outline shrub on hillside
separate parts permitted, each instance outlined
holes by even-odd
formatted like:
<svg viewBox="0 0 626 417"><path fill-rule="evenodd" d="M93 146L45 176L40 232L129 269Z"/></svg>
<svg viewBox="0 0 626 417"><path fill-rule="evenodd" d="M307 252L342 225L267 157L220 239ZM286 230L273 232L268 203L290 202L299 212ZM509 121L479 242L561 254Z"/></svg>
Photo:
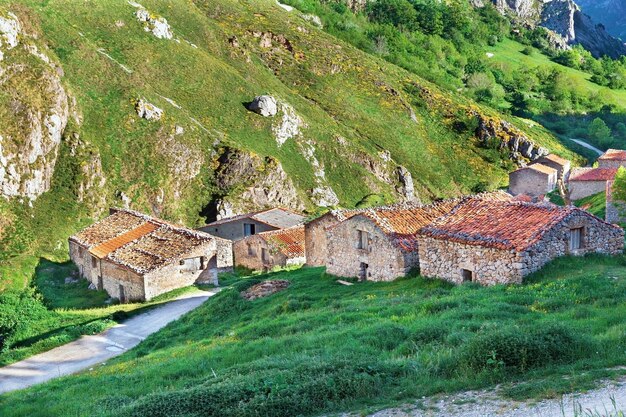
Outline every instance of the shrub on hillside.
<svg viewBox="0 0 626 417"><path fill-rule="evenodd" d="M468 367L475 371L491 371L499 369L505 369L509 371L522 372L530 369L557 363L568 363L580 357L583 352L589 347L589 342L579 337L571 330L559 325L544 325L531 329L522 329L514 327L495 329L477 336L468 343L465 356L463 360Z"/></svg>

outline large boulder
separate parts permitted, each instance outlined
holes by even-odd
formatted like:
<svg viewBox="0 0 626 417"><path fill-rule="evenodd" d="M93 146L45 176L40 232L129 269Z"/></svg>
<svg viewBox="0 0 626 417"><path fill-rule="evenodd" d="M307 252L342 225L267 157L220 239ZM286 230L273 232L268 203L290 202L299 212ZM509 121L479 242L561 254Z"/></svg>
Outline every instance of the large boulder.
<svg viewBox="0 0 626 417"><path fill-rule="evenodd" d="M150 103L143 99L139 99L136 104L135 107L138 116L147 120L151 121L155 121L160 120L163 116L163 110Z"/></svg>
<svg viewBox="0 0 626 417"><path fill-rule="evenodd" d="M271 96L267 95L262 95L254 98L248 106L248 110L252 111L265 117L272 117L276 115L278 110L277 102L275 98Z"/></svg>

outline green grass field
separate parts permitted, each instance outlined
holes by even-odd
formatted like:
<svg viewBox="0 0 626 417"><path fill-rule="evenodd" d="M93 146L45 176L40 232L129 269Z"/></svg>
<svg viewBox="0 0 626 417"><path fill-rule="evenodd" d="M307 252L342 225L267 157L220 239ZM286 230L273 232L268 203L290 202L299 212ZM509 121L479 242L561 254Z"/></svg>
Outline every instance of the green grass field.
<svg viewBox="0 0 626 417"><path fill-rule="evenodd" d="M246 278L229 277L223 281L230 286L196 310L145 340L135 349L94 370L0 397L0 413L4 416L77 416L196 416L200 415L277 416L310 415L346 410L370 410L434 394L501 385L510 398L549 397L565 391L591 388L595 380L623 373L619 368L626 360L626 257L561 258L527 279L526 284L485 288L471 284L460 286L414 277L387 283L360 283L350 287L338 284L319 267ZM240 291L265 278L289 279L292 286L279 294L250 302L241 298Z"/></svg>

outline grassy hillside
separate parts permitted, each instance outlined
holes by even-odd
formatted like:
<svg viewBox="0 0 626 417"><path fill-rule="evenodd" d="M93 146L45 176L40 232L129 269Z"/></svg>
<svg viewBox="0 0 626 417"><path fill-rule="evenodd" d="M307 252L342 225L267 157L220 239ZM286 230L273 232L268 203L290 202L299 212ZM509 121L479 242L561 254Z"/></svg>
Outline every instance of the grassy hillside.
<svg viewBox="0 0 626 417"><path fill-rule="evenodd" d="M262 415L288 416L379 407L431 394L485 387L503 382L506 394L514 398L551 396L563 391L593 386L593 380L622 372L617 367L626 361L623 318L626 313L626 259L594 257L560 259L528 279L525 285L482 287L473 285L453 286L440 281L409 278L390 283L363 283L349 287L343 286L317 268L232 280L233 288L226 289L193 312L145 340L135 349L91 371L0 397L0 409L2 416L75 415L130 416L235 415L243 416ZM292 285L285 291L263 299L245 301L238 293L263 278L289 279Z"/></svg>
<svg viewBox="0 0 626 417"><path fill-rule="evenodd" d="M172 28L174 39L157 39L133 16L137 8L122 0L80 2L56 0L3 2L1 8L15 12L26 30L61 69L75 117L66 130L52 184L52 190L38 198L31 207L16 200L0 204L0 212L9 222L0 228L1 288L20 288L27 283L40 255L60 261L66 258L66 238L110 205L121 205L129 198L132 207L193 226L204 221L200 214L210 202L230 193L234 202L241 188L219 189L214 172L224 148L233 148L279 160L308 211L315 211L310 191L321 184L331 186L343 206L353 206L372 193L389 202L399 198L396 186L370 166L385 163L378 153L388 151L395 164L405 166L412 173L417 193L424 201L506 185L506 173L511 167L507 153L481 146L465 124L469 108L498 119L502 115L445 91L402 69L360 51L314 27L295 11L288 12L269 0L242 3L228 0L195 1L146 1L142 3L154 16L165 16ZM291 106L306 125L301 134L279 146L272 130L278 119L266 119L246 110L244 104L261 93L270 93ZM512 117L506 117L533 140L565 156L573 156L541 127ZM133 105L141 97L165 110L163 120L152 122L138 118ZM92 186L78 203L88 174L107 179L103 186ZM316 173L316 161L325 170L323 181ZM272 47L261 46L261 37L271 37ZM21 49L15 49L6 60L18 60ZM88 164L101 159L101 174ZM0 122L11 115L0 111Z"/></svg>
<svg viewBox="0 0 626 417"><path fill-rule="evenodd" d="M521 52L528 47L508 38L486 50L494 55L490 59L505 71L508 71L520 68L529 68L543 66L557 68L565 73L573 90L583 94L593 93L600 94L605 104L613 104L621 108L626 107L626 90L616 89L610 89L599 85L590 81L591 74L559 64L555 62L535 48L529 48L534 52L530 54Z"/></svg>

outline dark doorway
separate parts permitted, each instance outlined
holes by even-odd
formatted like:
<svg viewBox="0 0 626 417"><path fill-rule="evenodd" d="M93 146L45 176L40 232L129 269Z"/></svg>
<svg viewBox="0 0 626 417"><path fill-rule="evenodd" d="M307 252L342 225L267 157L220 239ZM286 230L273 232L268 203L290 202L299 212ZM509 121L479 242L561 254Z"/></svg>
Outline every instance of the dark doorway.
<svg viewBox="0 0 626 417"><path fill-rule="evenodd" d="M126 302L125 291L123 285L120 284L119 287L119 300L121 303L125 303Z"/></svg>
<svg viewBox="0 0 626 417"><path fill-rule="evenodd" d="M102 276L98 276L98 280L97 289L99 290L103 290L103 278Z"/></svg>
<svg viewBox="0 0 626 417"><path fill-rule="evenodd" d="M471 270L463 269L461 271L462 277L462 281L465 282L472 282L474 274L473 273Z"/></svg>
<svg viewBox="0 0 626 417"><path fill-rule="evenodd" d="M359 281L363 281L366 280L368 271L368 264L366 263L361 262L360 265L359 277Z"/></svg>

